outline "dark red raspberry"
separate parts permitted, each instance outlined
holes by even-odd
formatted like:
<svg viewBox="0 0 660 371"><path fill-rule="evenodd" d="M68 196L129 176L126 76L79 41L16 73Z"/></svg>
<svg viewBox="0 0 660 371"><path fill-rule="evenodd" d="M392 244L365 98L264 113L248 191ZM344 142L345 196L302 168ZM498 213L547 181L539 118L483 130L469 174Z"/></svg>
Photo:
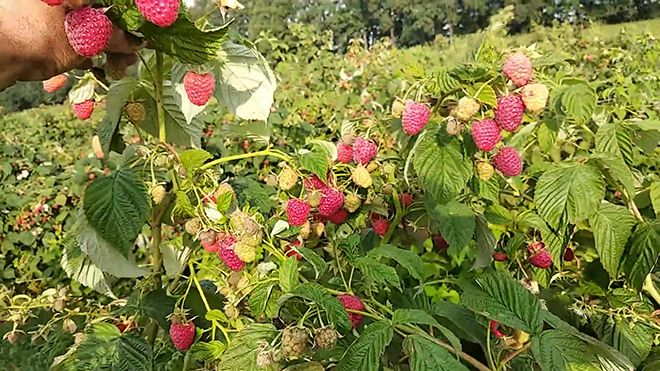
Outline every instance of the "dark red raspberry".
<svg viewBox="0 0 660 371"><path fill-rule="evenodd" d="M565 251L564 255L563 257L564 261L569 262L573 261L575 257L574 252L572 248L568 247Z"/></svg>
<svg viewBox="0 0 660 371"><path fill-rule="evenodd" d="M506 335L497 328L499 327L499 323L493 320L490 321L490 325L491 333L497 338L502 338Z"/></svg>
<svg viewBox="0 0 660 371"><path fill-rule="evenodd" d="M413 201L413 197L410 193L406 192L405 192L399 195L399 202L402 208L409 208L411 205Z"/></svg>
<svg viewBox="0 0 660 371"><path fill-rule="evenodd" d="M552 259L543 242L535 242L528 245L528 251L530 255L529 262L534 266L541 269L549 269L552 265Z"/></svg>
<svg viewBox="0 0 660 371"><path fill-rule="evenodd" d="M518 128L521 125L525 109L524 103L522 99L519 95L510 95L498 99L495 117L495 119L500 128L509 132L515 132Z"/></svg>
<svg viewBox="0 0 660 371"><path fill-rule="evenodd" d="M291 242L287 244L286 243L284 250L287 257L295 256L297 260L298 260L302 259L302 255L298 252L297 248L302 246L302 242L299 240L295 240Z"/></svg>
<svg viewBox="0 0 660 371"><path fill-rule="evenodd" d="M488 152L495 148L496 145L502 140L500 128L494 120L490 119L486 119L474 122L471 129L471 133L474 141L478 149L482 151Z"/></svg>
<svg viewBox="0 0 660 371"><path fill-rule="evenodd" d="M493 252L492 256L494 260L499 262L503 262L508 260L508 255L507 257L506 253L498 251L494 251L496 252Z"/></svg>
<svg viewBox="0 0 660 371"><path fill-rule="evenodd" d="M348 294L344 294L338 296L339 301L341 302L345 309L355 310L360 311L364 311L365 307L362 301L356 296ZM349 312L348 316L353 328L359 327L363 320L363 316L359 314Z"/></svg>
<svg viewBox="0 0 660 371"><path fill-rule="evenodd" d="M441 234L437 234L432 237L432 239L434 248L441 252L447 249L448 248L448 244Z"/></svg>
<svg viewBox="0 0 660 371"><path fill-rule="evenodd" d="M370 218L371 220L371 224L373 231L381 237L385 236L389 228L389 220L385 217L379 214L372 213Z"/></svg>
<svg viewBox="0 0 660 371"><path fill-rule="evenodd" d="M333 223L337 225L343 224L347 219L349 215L349 213L346 209L342 208L341 208L333 214L328 217L328 220Z"/></svg>

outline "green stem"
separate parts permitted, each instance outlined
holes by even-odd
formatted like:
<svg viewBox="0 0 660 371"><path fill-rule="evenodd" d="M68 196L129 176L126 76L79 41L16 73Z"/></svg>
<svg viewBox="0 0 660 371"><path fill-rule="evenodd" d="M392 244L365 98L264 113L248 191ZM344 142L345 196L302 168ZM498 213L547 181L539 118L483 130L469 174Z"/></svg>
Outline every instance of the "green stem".
<svg viewBox="0 0 660 371"><path fill-rule="evenodd" d="M651 274L648 274L646 278L643 285L642 289L648 293L656 302L656 303L660 304L660 294L656 288L653 282Z"/></svg>
<svg viewBox="0 0 660 371"><path fill-rule="evenodd" d="M275 150L266 149L261 151L254 152L237 155L223 157L207 163L200 167L200 171L206 170L223 163L249 158L257 157L262 156L270 156L275 157L287 162L291 162L291 158L287 155Z"/></svg>
<svg viewBox="0 0 660 371"><path fill-rule="evenodd" d="M504 358L500 363L498 367L498 369L500 369L504 370L507 363L509 362L520 354L526 351L531 346L531 342L529 342L519 349L513 352Z"/></svg>
<svg viewBox="0 0 660 371"><path fill-rule="evenodd" d="M382 244L387 244L391 238L394 232L398 226L401 222L404 214L401 206L398 193L396 189L394 189L392 194L395 207L395 217L386 234L382 240Z"/></svg>
<svg viewBox="0 0 660 371"><path fill-rule="evenodd" d="M154 85L155 83L155 91L157 107L157 111L159 132L159 138L160 142L166 142L167 139L165 121L164 99L163 86L163 56L161 52L156 51L156 71Z"/></svg>

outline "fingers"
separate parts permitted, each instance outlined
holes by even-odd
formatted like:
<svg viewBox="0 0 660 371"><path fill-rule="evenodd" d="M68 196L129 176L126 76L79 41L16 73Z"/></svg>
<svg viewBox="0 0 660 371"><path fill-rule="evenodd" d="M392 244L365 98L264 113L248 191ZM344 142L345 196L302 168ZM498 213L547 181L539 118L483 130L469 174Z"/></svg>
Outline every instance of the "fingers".
<svg viewBox="0 0 660 371"><path fill-rule="evenodd" d="M67 6L73 9L74 9L87 5L88 1L86 0L67 0L66 3Z"/></svg>

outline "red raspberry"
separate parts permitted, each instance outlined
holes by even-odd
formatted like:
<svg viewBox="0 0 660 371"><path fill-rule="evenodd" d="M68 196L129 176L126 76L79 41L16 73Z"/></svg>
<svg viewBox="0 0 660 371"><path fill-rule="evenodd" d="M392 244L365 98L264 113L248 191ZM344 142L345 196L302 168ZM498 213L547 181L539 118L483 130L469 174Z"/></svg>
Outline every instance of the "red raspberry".
<svg viewBox="0 0 660 371"><path fill-rule="evenodd" d="M72 106L74 113L79 119L84 120L89 119L93 113L95 104L94 100L90 99L80 103L74 103Z"/></svg>
<svg viewBox="0 0 660 371"><path fill-rule="evenodd" d="M65 20L65 29L68 40L75 52L84 57L92 57L102 53L107 46L111 37L113 28L111 22L102 10L89 7L83 7L72 11L67 14Z"/></svg>
<svg viewBox="0 0 660 371"><path fill-rule="evenodd" d="M354 140L353 147L353 160L358 164L366 165L376 157L377 153L377 145L370 140L360 137Z"/></svg>
<svg viewBox="0 0 660 371"><path fill-rule="evenodd" d="M503 252L496 251L494 252L493 252L492 256L494 260L499 262L503 262L508 260L508 256Z"/></svg>
<svg viewBox="0 0 660 371"><path fill-rule="evenodd" d="M477 148L482 151L488 152L494 149L497 144L502 140L500 128L494 120L490 119L485 119L481 121L476 121L472 124L471 133Z"/></svg>
<svg viewBox="0 0 660 371"><path fill-rule="evenodd" d="M245 263L235 254L234 250L234 246L237 241L235 237L231 234L227 234L222 237L224 238L219 238L217 243L219 247L219 251L218 255L223 262L233 271L240 271L244 267Z"/></svg>
<svg viewBox="0 0 660 371"><path fill-rule="evenodd" d="M287 218L290 225L295 226L302 226L307 220L309 216L310 212L310 207L307 203L302 200L298 199L292 199L287 202L286 211Z"/></svg>
<svg viewBox="0 0 660 371"><path fill-rule="evenodd" d="M505 176L511 177L520 175L522 171L522 161L519 154L515 148L511 147L502 147L499 151L492 159L492 161L496 169L498 170Z"/></svg>
<svg viewBox="0 0 660 371"><path fill-rule="evenodd" d="M490 329L492 334L497 338L502 338L506 335L497 328L499 327L499 323L497 321L491 320L490 323Z"/></svg>
<svg viewBox="0 0 660 371"><path fill-rule="evenodd" d="M426 124L428 123L430 115L430 109L424 104L417 103L411 100L408 100L405 105L402 115L402 125L405 133L412 136L419 134Z"/></svg>
<svg viewBox="0 0 660 371"><path fill-rule="evenodd" d="M328 187L316 174L312 174L311 176L307 178L304 182L304 185L305 189L310 190L323 190Z"/></svg>
<svg viewBox="0 0 660 371"><path fill-rule="evenodd" d="M437 234L432 237L433 245L437 250L438 250L442 252L448 248L448 244L441 234Z"/></svg>
<svg viewBox="0 0 660 371"><path fill-rule="evenodd" d="M543 242L535 242L528 245L528 251L531 256L528 259L531 264L536 267L542 269L549 269L552 265L552 259Z"/></svg>
<svg viewBox="0 0 660 371"><path fill-rule="evenodd" d="M48 93L53 93L59 90L66 85L68 81L68 77L64 74L60 74L42 82L44 90Z"/></svg>
<svg viewBox="0 0 660 371"><path fill-rule="evenodd" d="M193 322L186 323L173 323L171 324L169 332L172 342L177 349L184 351L189 349L193 343L195 338L195 326Z"/></svg>
<svg viewBox="0 0 660 371"><path fill-rule="evenodd" d="M337 160L341 163L347 164L351 162L353 154L353 149L351 145L341 143L337 145Z"/></svg>
<svg viewBox="0 0 660 371"><path fill-rule="evenodd" d="M302 259L302 255L298 252L297 248L302 246L302 242L299 240L295 240L285 245L285 246L284 250L287 257L295 256L297 260L298 260Z"/></svg>
<svg viewBox="0 0 660 371"><path fill-rule="evenodd" d="M342 192L336 189L327 187L322 191L322 195L318 209L320 215L322 216L329 217L339 210L343 206L344 200L344 196Z"/></svg>
<svg viewBox="0 0 660 371"><path fill-rule="evenodd" d="M365 307L362 301L356 296L348 294L344 294L338 296L339 301L341 302L345 309L355 310L360 311L364 311ZM348 316L353 328L359 327L363 320L363 316L359 314L355 313L348 313Z"/></svg>
<svg viewBox="0 0 660 371"><path fill-rule="evenodd" d="M342 208L337 211L328 217L328 220L333 223L337 225L343 224L347 219L349 215L349 213L346 209Z"/></svg>
<svg viewBox="0 0 660 371"><path fill-rule="evenodd" d="M42 2L43 2L50 6L58 6L63 4L64 2L64 0L42 0Z"/></svg>
<svg viewBox="0 0 660 371"><path fill-rule="evenodd" d="M203 247L205 251L212 253L217 253L220 248L218 241L219 240L218 235L215 231L211 230L207 230L200 233L200 240Z"/></svg>
<svg viewBox="0 0 660 371"><path fill-rule="evenodd" d="M528 57L521 53L515 53L508 58L503 65L503 71L504 75L513 81L518 86L523 86L531 80L533 72L532 68L532 64Z"/></svg>
<svg viewBox="0 0 660 371"><path fill-rule="evenodd" d="M510 95L498 99L495 115L495 119L500 128L509 132L515 132L522 123L523 115L525 110L525 106L522 98L518 95Z"/></svg>
<svg viewBox="0 0 660 371"><path fill-rule="evenodd" d="M389 228L389 220L385 217L379 214L372 214L371 217L371 224L373 229L375 233L382 237L386 234Z"/></svg>
<svg viewBox="0 0 660 371"><path fill-rule="evenodd" d="M198 74L193 71L189 71L184 75L183 82L184 88L191 103L198 106L203 106L208 102L214 91L216 82L214 75L212 73Z"/></svg>
<svg viewBox="0 0 660 371"><path fill-rule="evenodd" d="M564 261L569 262L573 261L575 257L574 255L574 251L569 246L565 251L564 255L563 257Z"/></svg>
<svg viewBox="0 0 660 371"><path fill-rule="evenodd" d="M410 193L406 192L405 192L399 195L399 201L400 205L404 208L409 208L413 201L413 197Z"/></svg>
<svg viewBox="0 0 660 371"><path fill-rule="evenodd" d="M178 16L180 3L179 0L135 0L136 5L140 13L150 22L160 27L167 27L171 25L176 21Z"/></svg>

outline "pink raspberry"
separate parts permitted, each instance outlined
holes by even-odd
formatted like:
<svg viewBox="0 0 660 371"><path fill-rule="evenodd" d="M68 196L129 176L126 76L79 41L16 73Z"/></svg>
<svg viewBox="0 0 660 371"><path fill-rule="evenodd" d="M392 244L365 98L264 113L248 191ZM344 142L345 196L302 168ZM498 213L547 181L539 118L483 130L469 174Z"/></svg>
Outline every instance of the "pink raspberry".
<svg viewBox="0 0 660 371"><path fill-rule="evenodd" d="M509 132L515 132L518 128L521 125L525 109L524 103L522 99L519 95L510 95L498 99L495 115L495 119L500 128Z"/></svg>
<svg viewBox="0 0 660 371"><path fill-rule="evenodd" d="M295 226L302 226L307 220L309 216L310 212L310 207L307 203L302 200L298 199L292 199L287 202L286 211L287 218L290 225Z"/></svg>
<svg viewBox="0 0 660 371"><path fill-rule="evenodd" d="M353 159L355 163L365 165L367 164L375 158L377 154L377 148L376 144L369 139L360 137L354 140L353 147Z"/></svg>
<svg viewBox="0 0 660 371"><path fill-rule="evenodd" d="M499 152L493 157L492 161L496 169L498 170L505 176L511 177L520 175L522 171L522 161L519 154L515 148L511 147L504 147L499 150Z"/></svg>
<svg viewBox="0 0 660 371"><path fill-rule="evenodd" d="M348 294L338 295L338 300L341 302L345 309L355 310L360 311L364 311L365 307L362 301L356 296ZM348 316L353 328L359 327L362 322L363 316L359 314L348 312Z"/></svg>
<svg viewBox="0 0 660 371"><path fill-rule="evenodd" d="M342 192L336 189L327 187L323 190L320 202L318 209L320 215L325 217L329 217L339 210L343 206L344 200L344 196Z"/></svg>
<svg viewBox="0 0 660 371"><path fill-rule="evenodd" d="M167 27L173 24L177 20L179 11L180 0L135 0L136 5L140 13L150 22L160 27Z"/></svg>
<svg viewBox="0 0 660 371"><path fill-rule="evenodd" d="M337 211L328 217L328 220L333 223L337 225L343 224L347 219L349 215L349 213L346 209L342 208Z"/></svg>
<svg viewBox="0 0 660 371"><path fill-rule="evenodd" d="M246 264L238 257L234 251L234 247L237 241L235 237L230 234L225 234L224 237L218 240L219 250L218 255L223 262L233 271L240 271Z"/></svg>
<svg viewBox="0 0 660 371"><path fill-rule="evenodd" d="M379 214L371 214L371 222L372 228L376 234L377 234L381 237L385 236L389 228L389 220L385 217Z"/></svg>
<svg viewBox="0 0 660 371"><path fill-rule="evenodd" d="M411 100L408 100L405 105L402 115L402 125L405 133L412 136L419 134L426 124L428 123L431 112L427 105L418 103Z"/></svg>
<svg viewBox="0 0 660 371"><path fill-rule="evenodd" d="M169 332L173 345L179 350L184 351L189 349L193 343L195 338L196 330L195 326L193 322L188 322L186 323L172 323L170 327Z"/></svg>
<svg viewBox="0 0 660 371"><path fill-rule="evenodd" d="M112 23L102 10L89 7L83 7L72 11L67 14L65 20L65 30L69 42L76 53L84 57L92 57L102 53L107 46L111 37L113 28Z"/></svg>
<svg viewBox="0 0 660 371"><path fill-rule="evenodd" d="M337 159L340 163L347 164L351 162L353 154L353 150L352 146L344 143L339 143L337 146Z"/></svg>
<svg viewBox="0 0 660 371"><path fill-rule="evenodd" d="M183 82L184 88L191 103L198 106L203 106L209 101L215 89L215 85L216 81L213 73L199 74L193 71L189 71L184 75Z"/></svg>
<svg viewBox="0 0 660 371"><path fill-rule="evenodd" d="M478 149L482 151L488 152L494 149L497 144L502 140L500 128L494 120L490 119L485 119L483 120L474 122L471 129L473 139Z"/></svg>
<svg viewBox="0 0 660 371"><path fill-rule="evenodd" d="M310 190L322 190L328 187L316 174L312 174L311 176L306 179L305 178L304 185L305 189Z"/></svg>
<svg viewBox="0 0 660 371"><path fill-rule="evenodd" d="M497 338L502 338L506 335L497 328L499 327L499 323L497 321L491 320L489 326L490 324L491 333Z"/></svg>
<svg viewBox="0 0 660 371"><path fill-rule="evenodd" d="M521 53L515 53L508 58L503 65L503 71L504 75L513 81L518 86L523 86L531 80L533 72L532 68L532 64L528 57Z"/></svg>
<svg viewBox="0 0 660 371"><path fill-rule="evenodd" d="M74 103L72 106L74 113L79 119L84 120L89 119L94 111L95 101L90 99L80 103Z"/></svg>
<svg viewBox="0 0 660 371"><path fill-rule="evenodd" d="M531 264L536 267L542 269L549 269L552 265L552 259L543 242L535 242L528 245L528 251L531 256L528 259Z"/></svg>

